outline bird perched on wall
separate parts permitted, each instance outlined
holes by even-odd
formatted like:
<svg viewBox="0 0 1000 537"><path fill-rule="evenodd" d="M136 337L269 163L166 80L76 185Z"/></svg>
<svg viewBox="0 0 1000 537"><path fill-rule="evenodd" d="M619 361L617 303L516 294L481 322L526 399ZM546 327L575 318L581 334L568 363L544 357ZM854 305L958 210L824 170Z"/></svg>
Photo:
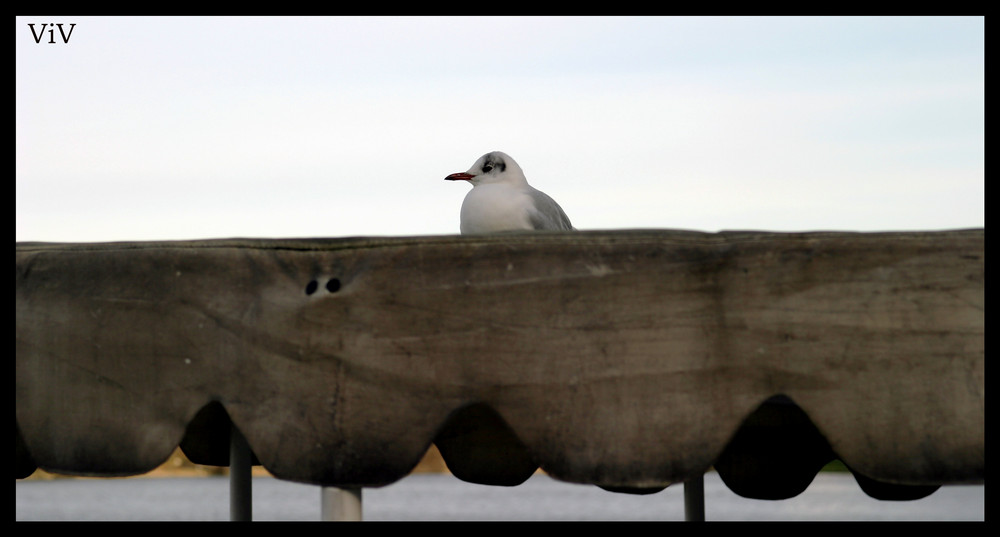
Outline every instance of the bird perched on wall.
<svg viewBox="0 0 1000 537"><path fill-rule="evenodd" d="M474 186L464 199L460 216L460 229L462 234L488 233L519 230L574 230L573 226L564 211L551 197L529 185L520 167L510 156L495 150L480 157L468 171L448 175L445 180L467 180Z"/></svg>

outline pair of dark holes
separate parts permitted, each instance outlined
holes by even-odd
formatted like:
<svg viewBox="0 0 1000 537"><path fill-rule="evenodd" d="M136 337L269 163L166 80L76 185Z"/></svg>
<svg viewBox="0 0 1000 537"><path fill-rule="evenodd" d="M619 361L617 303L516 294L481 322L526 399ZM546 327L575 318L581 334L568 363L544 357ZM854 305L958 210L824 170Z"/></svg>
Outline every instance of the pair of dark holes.
<svg viewBox="0 0 1000 537"><path fill-rule="evenodd" d="M342 283L336 278L332 278L325 283L325 288L332 293L339 291ZM312 295L319 289L319 282L316 280L311 280L307 285L305 291L307 295Z"/></svg>

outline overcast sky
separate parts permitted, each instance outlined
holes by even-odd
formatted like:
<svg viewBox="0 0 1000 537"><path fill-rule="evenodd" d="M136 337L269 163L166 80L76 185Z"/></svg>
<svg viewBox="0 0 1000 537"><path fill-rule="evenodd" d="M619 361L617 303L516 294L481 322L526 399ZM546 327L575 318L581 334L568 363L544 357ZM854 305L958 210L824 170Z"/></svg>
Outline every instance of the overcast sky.
<svg viewBox="0 0 1000 537"><path fill-rule="evenodd" d="M725 229L878 231L984 227L984 17L775 17L575 17L304 17L44 17L16 17L16 241L106 241L257 237L278 238L458 234L460 205L470 186L443 177L467 169L486 151L503 150L519 163L531 183L559 201L578 229L668 228L713 231Z"/></svg>

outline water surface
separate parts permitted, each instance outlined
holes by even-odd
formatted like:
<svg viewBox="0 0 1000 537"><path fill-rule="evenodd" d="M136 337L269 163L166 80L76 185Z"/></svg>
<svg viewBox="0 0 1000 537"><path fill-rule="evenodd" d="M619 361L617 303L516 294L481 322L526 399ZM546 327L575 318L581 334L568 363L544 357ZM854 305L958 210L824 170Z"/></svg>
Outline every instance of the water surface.
<svg viewBox="0 0 1000 537"><path fill-rule="evenodd" d="M448 474L413 474L389 486L362 490L363 516L368 521L684 521L683 485L674 485L656 494L641 496L609 492L593 486L564 483L539 474L518 487L497 487L466 483ZM224 521L229 519L229 477L165 478L136 478L120 479L65 479L16 482L16 521ZM984 521L984 486L946 486L924 499L905 502L878 501L865 495L850 474L821 472L806 491L795 498L779 501L753 500L736 496L713 471L705 476L706 520L714 521ZM320 521L320 488L266 477L253 478L253 519L263 521Z"/></svg>

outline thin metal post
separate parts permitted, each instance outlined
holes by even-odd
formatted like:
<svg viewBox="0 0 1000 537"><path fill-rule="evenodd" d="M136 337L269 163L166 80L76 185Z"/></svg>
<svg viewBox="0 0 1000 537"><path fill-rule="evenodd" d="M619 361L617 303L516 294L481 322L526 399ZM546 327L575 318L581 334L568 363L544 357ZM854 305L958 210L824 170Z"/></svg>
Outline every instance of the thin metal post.
<svg viewBox="0 0 1000 537"><path fill-rule="evenodd" d="M349 488L345 489L333 487L321 487L321 521L362 521L362 488Z"/></svg>
<svg viewBox="0 0 1000 537"><path fill-rule="evenodd" d="M704 480L703 476L700 476L684 482L685 521L705 521L704 490Z"/></svg>
<svg viewBox="0 0 1000 537"><path fill-rule="evenodd" d="M251 474L252 462L251 451L246 440L234 424L231 429L230 440L230 521L252 521L252 491Z"/></svg>

